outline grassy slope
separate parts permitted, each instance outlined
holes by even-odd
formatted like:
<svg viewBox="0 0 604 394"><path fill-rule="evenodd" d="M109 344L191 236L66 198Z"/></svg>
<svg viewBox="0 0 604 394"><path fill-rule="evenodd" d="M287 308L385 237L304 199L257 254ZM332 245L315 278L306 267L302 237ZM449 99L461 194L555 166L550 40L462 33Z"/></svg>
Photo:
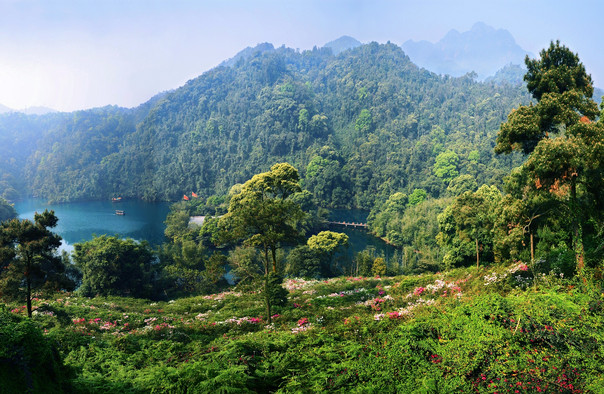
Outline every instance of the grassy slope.
<svg viewBox="0 0 604 394"><path fill-rule="evenodd" d="M261 295L256 292L233 292L174 300L166 303L152 303L142 300L118 298L87 298L69 295L51 300L38 300L35 319L58 345L65 363L74 368L73 388L81 392L225 392L266 391L439 392L597 392L604 384L603 307L601 290L551 276L542 277L535 283L521 265L460 269L442 274L387 278L339 278L322 281L289 280L290 299L287 306L276 308L273 326L266 327ZM21 307L12 305L14 315L23 313Z"/></svg>

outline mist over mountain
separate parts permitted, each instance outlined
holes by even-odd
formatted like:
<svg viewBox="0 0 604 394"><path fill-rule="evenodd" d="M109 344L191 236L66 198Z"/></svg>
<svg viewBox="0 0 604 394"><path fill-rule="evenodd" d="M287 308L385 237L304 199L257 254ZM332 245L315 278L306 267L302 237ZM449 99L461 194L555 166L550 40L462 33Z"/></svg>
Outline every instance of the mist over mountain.
<svg viewBox="0 0 604 394"><path fill-rule="evenodd" d="M43 115L51 113L59 112L51 108L40 106L27 107L27 108L19 110L15 110L4 105L0 104L0 114L15 112L22 113L28 115Z"/></svg>
<svg viewBox="0 0 604 394"><path fill-rule="evenodd" d="M418 65L438 74L445 74L453 76L460 76L472 71L476 72L480 80L493 75L507 64L514 64L519 65L524 64L524 57L531 54L519 46L512 35L506 29L496 29L479 21L468 31L461 33L456 30L450 30L438 43L431 43L427 41L407 41L401 46L413 62Z"/></svg>
<svg viewBox="0 0 604 394"><path fill-rule="evenodd" d="M337 55L344 51L358 47L362 45L362 43L355 39L349 36L343 36L335 40L326 43L323 47L331 49L334 55Z"/></svg>
<svg viewBox="0 0 604 394"><path fill-rule="evenodd" d="M524 82L523 78L527 70L524 66L519 65L510 63L505 66L497 71L494 75L486 78L484 82L491 82L497 84L501 84L506 83L514 85L520 85Z"/></svg>

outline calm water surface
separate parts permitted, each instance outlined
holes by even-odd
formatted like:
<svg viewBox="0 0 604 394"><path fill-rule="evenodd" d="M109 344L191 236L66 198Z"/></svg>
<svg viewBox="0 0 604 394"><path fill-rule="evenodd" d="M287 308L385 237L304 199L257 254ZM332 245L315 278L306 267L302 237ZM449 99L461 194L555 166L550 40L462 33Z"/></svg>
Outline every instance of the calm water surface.
<svg viewBox="0 0 604 394"><path fill-rule="evenodd" d="M383 255L388 262L391 259L396 249L394 246L386 244L384 241L372 235L368 230L334 225L329 228L332 231L345 233L349 238L349 247L347 253L351 259L355 253L357 253L369 247L375 248L377 255ZM359 223L366 223L369 211L354 209L350 210L340 209L330 211L329 219L333 221L339 221Z"/></svg>
<svg viewBox="0 0 604 394"><path fill-rule="evenodd" d="M162 202L151 203L135 200L129 200L118 203L113 203L109 201L76 202L59 204L47 204L43 199L29 199L14 203L20 219L29 219L33 220L35 211L41 213L46 209L54 210L59 220L53 231L63 238L63 249L71 250L74 243L90 240L95 235L116 235L122 238L132 238L138 240L146 240L154 246L163 243L165 226L164 222L169 211L169 203ZM123 210L126 215L120 216L115 214L115 210Z"/></svg>
<svg viewBox="0 0 604 394"><path fill-rule="evenodd" d="M46 209L53 210L59 219L58 224L54 231L63 238L63 249L71 251L75 243L91 240L94 235L116 235L122 238L132 238L138 240L145 240L154 245L160 245L164 240L165 220L169 210L170 203L161 202L151 203L138 200L129 200L119 203L113 203L109 201L96 201L55 204L48 204L42 199L28 199L14 204L20 218L33 220L35 212L42 212ZM359 252L369 247L375 248L378 255L383 255L388 260L393 256L395 248L370 234L367 230L348 228L341 226L332 226L329 230L346 233L349 237L349 247L346 253L352 258L354 254ZM329 218L335 221L358 222L366 223L368 211L356 210L333 210ZM126 214L121 216L115 214L115 210L123 210Z"/></svg>

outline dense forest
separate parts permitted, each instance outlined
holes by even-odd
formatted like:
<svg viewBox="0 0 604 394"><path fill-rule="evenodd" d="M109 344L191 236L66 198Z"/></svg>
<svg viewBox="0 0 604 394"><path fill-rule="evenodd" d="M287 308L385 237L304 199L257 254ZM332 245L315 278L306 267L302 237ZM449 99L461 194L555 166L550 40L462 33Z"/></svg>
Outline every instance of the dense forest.
<svg viewBox="0 0 604 394"><path fill-rule="evenodd" d="M1 167L4 197L14 200L17 195L33 195L55 201L106 199L116 195L147 200L176 200L191 189L204 197L226 194L231 185L243 182L254 174L266 170L275 162L289 162L299 169L305 186L322 206L372 208L376 201L384 201L395 192L409 193L419 187L435 198L444 193L452 174L471 174L479 184L501 184L502 176L523 160L522 155L498 157L492 152L498 127L512 108L531 100L520 84L476 82L472 74L459 78L436 75L413 65L400 48L392 44L371 43L335 55L327 48L299 52L286 48L259 47L257 51L248 51L233 64L214 68L176 90L159 95L138 108L126 109L112 107L44 116L4 115L0 117L0 136L4 141ZM447 173L433 167L450 164L454 167Z"/></svg>

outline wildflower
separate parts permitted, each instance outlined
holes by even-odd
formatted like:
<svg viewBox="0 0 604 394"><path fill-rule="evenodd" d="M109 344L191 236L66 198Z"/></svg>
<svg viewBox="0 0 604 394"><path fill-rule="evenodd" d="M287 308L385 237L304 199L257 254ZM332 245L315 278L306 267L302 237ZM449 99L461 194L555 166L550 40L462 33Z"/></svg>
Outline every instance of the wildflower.
<svg viewBox="0 0 604 394"><path fill-rule="evenodd" d="M413 294L414 295L421 295L425 290L425 288L423 287L418 287L414 289Z"/></svg>
<svg viewBox="0 0 604 394"><path fill-rule="evenodd" d="M309 323L309 322L308 318L303 318L298 320L298 324L299 326L303 326Z"/></svg>

